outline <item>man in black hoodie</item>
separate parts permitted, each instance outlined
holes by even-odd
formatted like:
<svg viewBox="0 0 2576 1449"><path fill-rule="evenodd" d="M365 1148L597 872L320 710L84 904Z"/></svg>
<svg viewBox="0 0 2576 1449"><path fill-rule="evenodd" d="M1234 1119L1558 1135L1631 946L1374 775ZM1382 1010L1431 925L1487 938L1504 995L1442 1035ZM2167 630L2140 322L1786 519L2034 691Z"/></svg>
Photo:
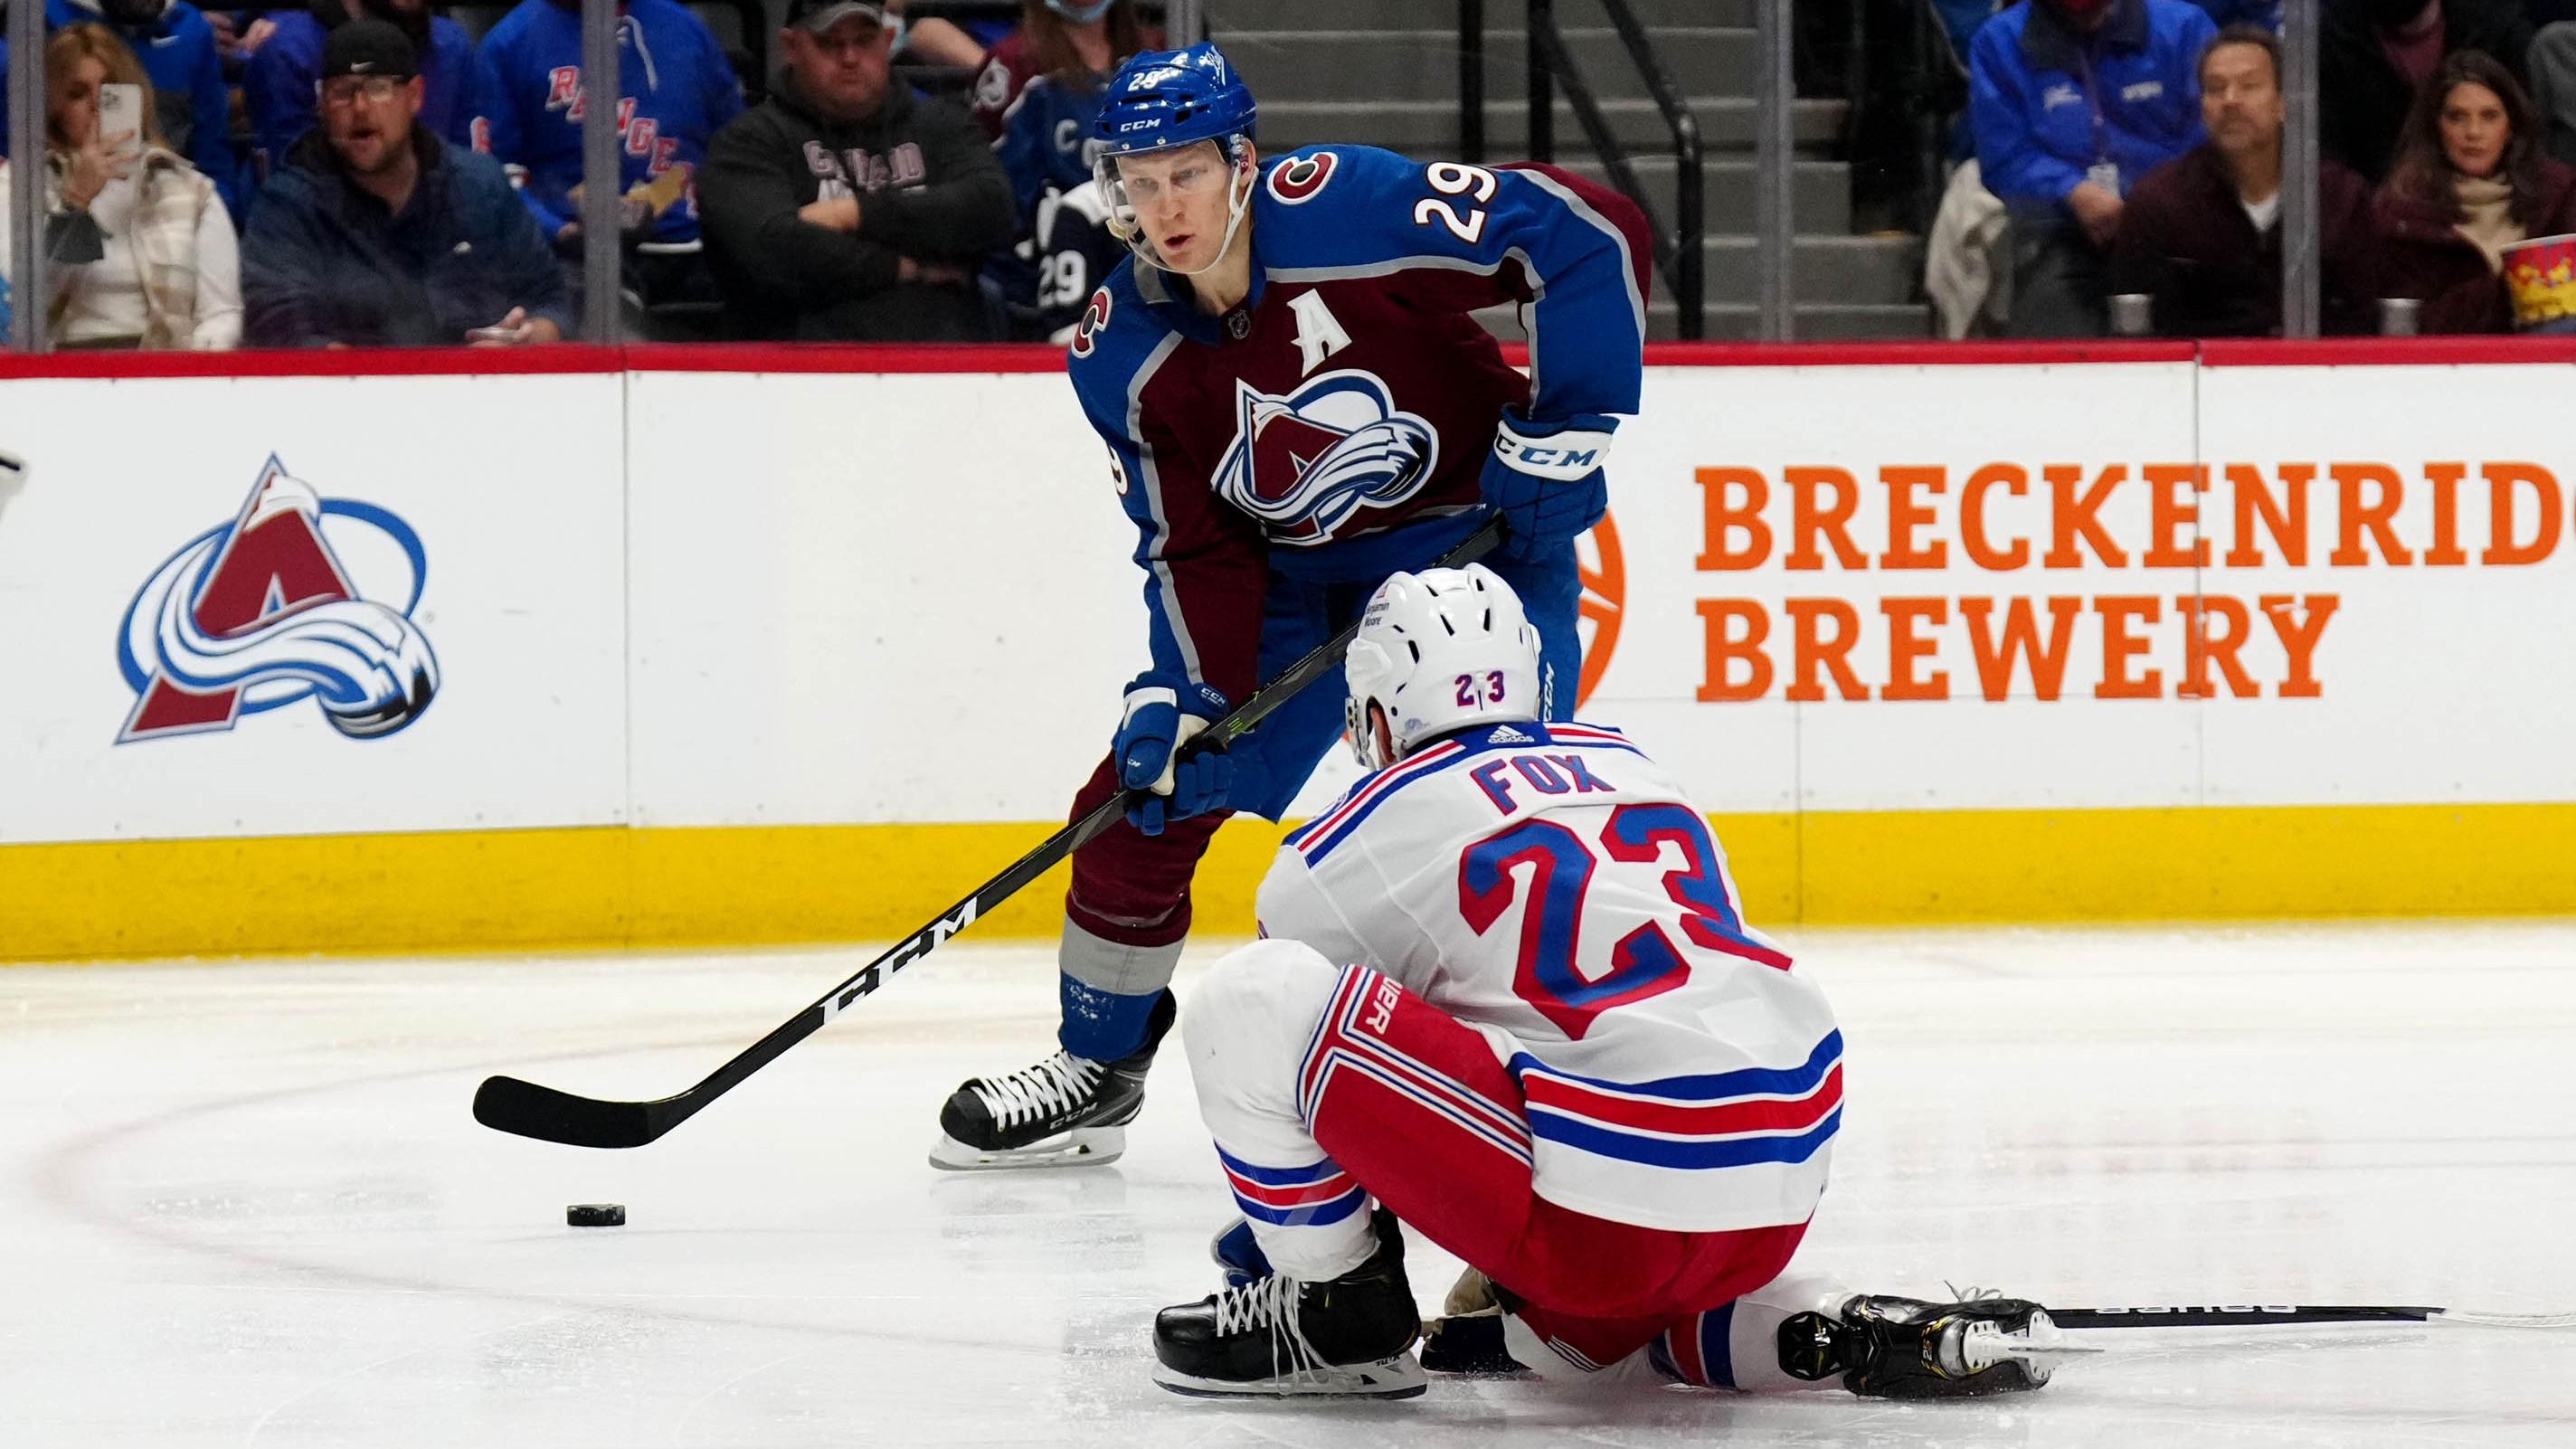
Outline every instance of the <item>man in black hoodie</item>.
<svg viewBox="0 0 2576 1449"><path fill-rule="evenodd" d="M862 341L974 341L997 337L996 316L975 280L986 257L1013 239L1015 221L1009 182L980 131L961 108L943 99L917 97L890 81L888 56L894 36L879 5L860 0L791 0L781 42L786 64L769 100L728 123L712 140L696 186L709 259L743 334L772 339Z"/></svg>

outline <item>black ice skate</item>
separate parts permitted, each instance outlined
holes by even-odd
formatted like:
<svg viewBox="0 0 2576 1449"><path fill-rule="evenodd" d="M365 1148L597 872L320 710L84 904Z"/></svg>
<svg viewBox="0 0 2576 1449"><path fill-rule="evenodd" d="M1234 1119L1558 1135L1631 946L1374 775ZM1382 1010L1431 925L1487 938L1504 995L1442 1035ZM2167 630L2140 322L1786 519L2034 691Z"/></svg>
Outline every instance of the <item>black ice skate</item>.
<svg viewBox="0 0 2576 1449"><path fill-rule="evenodd" d="M1793 1377L1815 1382L1840 1373L1847 1389L1860 1395L1896 1398L1972 1397L2036 1389L2048 1381L2057 1356L2083 1351L2068 1345L2044 1309L2030 1301L1994 1296L1943 1304L1886 1295L1859 1295L1845 1302L1837 1316L1807 1311L1783 1321L1776 1337L1781 1368Z"/></svg>
<svg viewBox="0 0 2576 1449"><path fill-rule="evenodd" d="M1124 1153L1124 1128L1141 1110L1144 1080L1158 1045L1175 1020L1174 997L1164 990L1153 1009L1144 1046L1127 1057L1104 1063L1061 1051L1036 1065L1000 1077L969 1079L950 1096L941 1113L942 1137L930 1153L930 1165L951 1171L1106 1164Z"/></svg>
<svg viewBox="0 0 2576 1449"><path fill-rule="evenodd" d="M1335 1395L1392 1398L1420 1396L1428 1385L1422 1369L1409 1350L1421 1326L1403 1266L1402 1237L1392 1214L1380 1208L1372 1220L1379 1246L1360 1267L1330 1281L1308 1282L1277 1273L1205 1299L1164 1309L1155 1319L1156 1382L1178 1393L1206 1397Z"/></svg>

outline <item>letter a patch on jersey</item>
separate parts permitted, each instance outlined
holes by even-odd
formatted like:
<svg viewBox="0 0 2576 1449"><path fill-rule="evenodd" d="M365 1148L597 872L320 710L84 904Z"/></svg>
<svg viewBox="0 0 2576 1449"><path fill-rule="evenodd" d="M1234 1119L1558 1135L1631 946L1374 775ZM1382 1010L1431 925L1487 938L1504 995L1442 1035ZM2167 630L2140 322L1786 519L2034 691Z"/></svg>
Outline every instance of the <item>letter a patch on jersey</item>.
<svg viewBox="0 0 2576 1449"><path fill-rule="evenodd" d="M1300 376L1312 373L1316 367L1336 353L1349 347L1352 339L1330 311L1320 291L1309 291L1291 299L1290 308L1297 320L1296 344L1301 352Z"/></svg>
<svg viewBox="0 0 2576 1449"><path fill-rule="evenodd" d="M1237 381L1238 428L1211 481L1217 495L1264 523L1273 542L1289 547L1328 543L1361 509L1397 506L1418 492L1437 466L1438 434L1424 418L1396 408L1388 385L1371 372L1344 370L1321 375L1285 395L1271 395Z"/></svg>

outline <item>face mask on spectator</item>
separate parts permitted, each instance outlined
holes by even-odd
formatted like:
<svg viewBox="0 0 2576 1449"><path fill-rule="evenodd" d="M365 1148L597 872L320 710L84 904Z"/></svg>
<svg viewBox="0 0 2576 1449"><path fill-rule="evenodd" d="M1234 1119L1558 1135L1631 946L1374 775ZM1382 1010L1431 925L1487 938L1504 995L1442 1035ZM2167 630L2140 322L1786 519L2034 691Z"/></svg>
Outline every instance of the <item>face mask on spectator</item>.
<svg viewBox="0 0 2576 1449"><path fill-rule="evenodd" d="M1085 4L1078 3L1074 0L1046 0L1048 8L1064 19L1075 24L1086 25L1099 21L1114 4L1116 0L1097 0L1097 3Z"/></svg>

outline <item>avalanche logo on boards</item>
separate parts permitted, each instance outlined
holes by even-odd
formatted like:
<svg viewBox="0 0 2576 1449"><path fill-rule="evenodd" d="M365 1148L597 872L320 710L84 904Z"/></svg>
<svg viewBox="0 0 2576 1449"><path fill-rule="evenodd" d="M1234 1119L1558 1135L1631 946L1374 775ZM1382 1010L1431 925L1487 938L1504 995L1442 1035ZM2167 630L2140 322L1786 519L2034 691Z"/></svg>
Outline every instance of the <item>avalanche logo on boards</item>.
<svg viewBox="0 0 2576 1449"><path fill-rule="evenodd" d="M270 456L236 519L196 536L157 569L126 610L118 641L119 665L137 700L116 743L231 729L240 718L313 698L332 727L352 739L392 735L419 717L438 690L439 666L428 641L411 617L425 586L426 557L416 532L396 514L371 504L323 497ZM332 539L370 566L355 577Z"/></svg>

